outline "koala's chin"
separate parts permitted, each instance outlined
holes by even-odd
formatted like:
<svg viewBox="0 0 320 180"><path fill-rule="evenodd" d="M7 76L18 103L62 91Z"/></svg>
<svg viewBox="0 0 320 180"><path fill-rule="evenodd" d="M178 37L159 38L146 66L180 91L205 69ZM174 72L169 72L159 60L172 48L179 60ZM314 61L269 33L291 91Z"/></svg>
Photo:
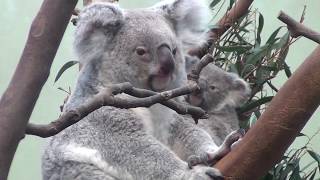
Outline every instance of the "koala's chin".
<svg viewBox="0 0 320 180"><path fill-rule="evenodd" d="M172 81L172 76L170 75L154 75L152 76L151 76L149 80L149 84L150 88L154 91L159 91L157 92L167 90Z"/></svg>

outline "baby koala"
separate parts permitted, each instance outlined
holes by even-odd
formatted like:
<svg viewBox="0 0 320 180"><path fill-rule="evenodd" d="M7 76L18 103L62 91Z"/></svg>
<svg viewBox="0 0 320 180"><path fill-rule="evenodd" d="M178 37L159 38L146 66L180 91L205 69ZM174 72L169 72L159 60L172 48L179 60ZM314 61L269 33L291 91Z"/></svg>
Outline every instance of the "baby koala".
<svg viewBox="0 0 320 180"><path fill-rule="evenodd" d="M202 71L200 75L199 82L200 90L191 94L187 96L186 101L192 105L200 107L205 110L206 110L209 115L209 119L203 119L199 120L198 126L206 130L211 136L217 145L221 144L227 136L227 135L236 130L239 129L239 122L237 113L236 108L244 104L249 98L251 94L251 90L249 84L236 74L225 71L211 63L205 67ZM189 57L187 60L186 68L189 73L197 60L196 58Z"/></svg>

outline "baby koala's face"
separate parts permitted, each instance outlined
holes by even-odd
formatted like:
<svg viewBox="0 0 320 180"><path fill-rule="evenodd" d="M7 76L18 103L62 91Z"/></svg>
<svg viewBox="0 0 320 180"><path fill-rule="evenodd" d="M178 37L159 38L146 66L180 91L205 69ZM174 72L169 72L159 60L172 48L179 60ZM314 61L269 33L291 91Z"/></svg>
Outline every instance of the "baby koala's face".
<svg viewBox="0 0 320 180"><path fill-rule="evenodd" d="M187 100L191 105L198 106L202 108L207 111L214 110L218 110L226 106L234 108L238 107L245 103L249 99L251 94L251 90L249 84L246 82L236 74L227 72L216 66L212 64L210 64L204 68L200 75L199 82L200 90L188 96Z"/></svg>

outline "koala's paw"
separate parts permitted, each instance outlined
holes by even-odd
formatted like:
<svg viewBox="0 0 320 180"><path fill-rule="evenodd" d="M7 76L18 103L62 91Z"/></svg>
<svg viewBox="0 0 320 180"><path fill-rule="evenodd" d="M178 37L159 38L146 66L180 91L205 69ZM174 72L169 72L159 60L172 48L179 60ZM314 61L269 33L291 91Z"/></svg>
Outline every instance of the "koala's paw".
<svg viewBox="0 0 320 180"><path fill-rule="evenodd" d="M242 139L245 133L246 132L242 129L240 129L230 133L225 139L223 143L217 150L210 152L203 152L202 154L198 155L193 155L189 156L187 160L188 166L190 169L195 166L200 164L202 165L211 166L218 162L221 159L226 155L233 149L236 148Z"/></svg>
<svg viewBox="0 0 320 180"><path fill-rule="evenodd" d="M211 167L201 166L196 166L188 172L183 180L222 180L224 179L222 175L219 170Z"/></svg>
<svg viewBox="0 0 320 180"><path fill-rule="evenodd" d="M237 146L244 136L245 135L245 131L244 129L240 129L235 131L234 131L229 134L225 139L222 145L222 147L229 149L229 151Z"/></svg>
<svg viewBox="0 0 320 180"><path fill-rule="evenodd" d="M208 166L212 164L211 162L213 161L212 156L211 158L210 153L204 152L202 154L198 155L193 155L189 156L187 160L188 166L191 169L195 166L200 164Z"/></svg>

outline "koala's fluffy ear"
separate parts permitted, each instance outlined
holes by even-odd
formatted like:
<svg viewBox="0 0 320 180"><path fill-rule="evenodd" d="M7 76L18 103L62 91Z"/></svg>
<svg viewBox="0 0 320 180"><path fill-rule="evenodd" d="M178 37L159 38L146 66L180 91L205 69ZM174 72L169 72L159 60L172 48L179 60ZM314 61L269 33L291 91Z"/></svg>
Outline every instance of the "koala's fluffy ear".
<svg viewBox="0 0 320 180"><path fill-rule="evenodd" d="M124 16L123 11L118 5L110 3L102 2L97 2L90 5L83 9L79 16L79 19L77 23L77 27L75 33L75 39L74 44L75 50L79 58L80 63L83 64L97 57L91 57L101 55L105 49L109 42L119 30L122 26L124 22Z"/></svg>
<svg viewBox="0 0 320 180"><path fill-rule="evenodd" d="M152 7L161 13L171 21L174 26L176 33L178 37L183 43L184 48L187 49L192 47L197 46L205 42L206 38L205 32L206 32L209 20L209 9L207 4L205 0L165 0L160 2Z"/></svg>

